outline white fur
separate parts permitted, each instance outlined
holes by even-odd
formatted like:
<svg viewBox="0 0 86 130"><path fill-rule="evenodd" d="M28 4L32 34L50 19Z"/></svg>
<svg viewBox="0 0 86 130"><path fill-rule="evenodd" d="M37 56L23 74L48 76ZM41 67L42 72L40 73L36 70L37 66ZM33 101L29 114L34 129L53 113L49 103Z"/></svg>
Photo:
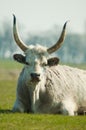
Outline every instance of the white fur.
<svg viewBox="0 0 86 130"><path fill-rule="evenodd" d="M49 56L48 57L47 49L44 47L38 45L36 46L30 46L28 50L25 53L26 57L26 61L30 64L28 65L30 66L26 65L25 66L21 73L18 81L17 92L17 96L16 101L13 108L13 111L16 112L16 111L25 112L29 110L29 112L38 113L60 113L66 115L74 115L75 112L78 111L79 108L83 106L86 106L86 71L75 68L64 66L59 65L50 67L45 67L44 68L43 63L46 63ZM36 83L31 81L31 76L29 75L33 72L38 73L40 73L40 82L38 82Z"/></svg>

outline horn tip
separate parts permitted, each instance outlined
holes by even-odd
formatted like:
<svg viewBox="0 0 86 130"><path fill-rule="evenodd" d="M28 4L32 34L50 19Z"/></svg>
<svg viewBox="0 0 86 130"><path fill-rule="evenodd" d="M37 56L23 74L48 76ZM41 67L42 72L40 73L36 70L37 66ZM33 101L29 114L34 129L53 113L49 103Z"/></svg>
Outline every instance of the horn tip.
<svg viewBox="0 0 86 130"><path fill-rule="evenodd" d="M14 14L13 15L13 20L14 26L16 23L16 18Z"/></svg>
<svg viewBox="0 0 86 130"><path fill-rule="evenodd" d="M65 29L68 22L70 22L70 20L69 20L67 21L66 21L63 28Z"/></svg>

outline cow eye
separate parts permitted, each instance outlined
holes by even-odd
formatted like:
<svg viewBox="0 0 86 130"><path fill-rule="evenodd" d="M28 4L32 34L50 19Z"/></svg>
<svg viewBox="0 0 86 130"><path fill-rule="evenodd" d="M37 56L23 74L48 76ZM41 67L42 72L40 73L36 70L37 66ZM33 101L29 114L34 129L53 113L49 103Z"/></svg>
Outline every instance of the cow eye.
<svg viewBox="0 0 86 130"><path fill-rule="evenodd" d="M27 62L25 62L26 65L31 65Z"/></svg>
<svg viewBox="0 0 86 130"><path fill-rule="evenodd" d="M42 63L42 66L47 66L47 64L46 63Z"/></svg>

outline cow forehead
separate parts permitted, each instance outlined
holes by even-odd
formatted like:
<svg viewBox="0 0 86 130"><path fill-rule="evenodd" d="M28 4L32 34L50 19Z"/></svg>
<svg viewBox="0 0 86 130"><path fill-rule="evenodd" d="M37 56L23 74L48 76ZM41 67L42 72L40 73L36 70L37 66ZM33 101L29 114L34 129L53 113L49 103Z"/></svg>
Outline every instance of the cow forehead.
<svg viewBox="0 0 86 130"><path fill-rule="evenodd" d="M36 59L41 59L42 57L46 57L47 59L48 55L47 48L39 45L35 46L31 45L31 47L30 45L28 49L25 53L27 62L28 61L34 61Z"/></svg>

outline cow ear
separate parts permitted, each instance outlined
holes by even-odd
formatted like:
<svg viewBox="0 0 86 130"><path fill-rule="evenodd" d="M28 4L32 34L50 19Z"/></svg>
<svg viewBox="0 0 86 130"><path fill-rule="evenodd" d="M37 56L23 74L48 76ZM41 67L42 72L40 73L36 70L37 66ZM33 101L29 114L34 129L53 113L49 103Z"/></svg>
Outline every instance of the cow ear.
<svg viewBox="0 0 86 130"><path fill-rule="evenodd" d="M20 54L14 54L13 56L14 60L18 61L20 63L24 63L25 65L25 56L24 56Z"/></svg>
<svg viewBox="0 0 86 130"><path fill-rule="evenodd" d="M48 65L51 66L57 65L59 62L59 58L55 57L48 59Z"/></svg>

